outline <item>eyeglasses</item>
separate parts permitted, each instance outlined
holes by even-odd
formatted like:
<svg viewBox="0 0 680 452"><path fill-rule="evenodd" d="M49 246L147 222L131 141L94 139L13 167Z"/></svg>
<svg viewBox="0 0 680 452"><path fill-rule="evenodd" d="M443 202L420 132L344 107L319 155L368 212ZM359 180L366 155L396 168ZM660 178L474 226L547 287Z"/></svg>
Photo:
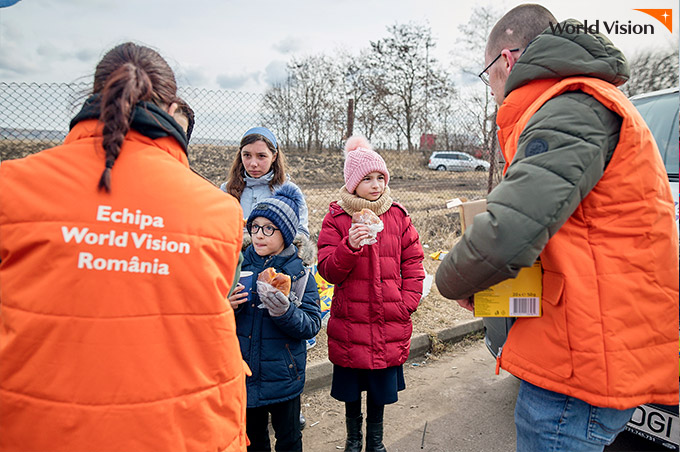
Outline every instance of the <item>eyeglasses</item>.
<svg viewBox="0 0 680 452"><path fill-rule="evenodd" d="M478 75L481 80L488 86L490 85L489 76L488 72L487 72L490 68L502 55L502 51L498 55L498 56L493 59L490 64L483 69ZM509 52L513 52L521 50L519 49L521 48L516 48L514 49L509 49Z"/></svg>
<svg viewBox="0 0 680 452"><path fill-rule="evenodd" d="M261 226L256 224L251 224L249 231L250 235L253 236L257 234L261 229L263 233L263 234L268 237L273 235L275 231L281 230L277 228L276 228L272 225L269 224Z"/></svg>

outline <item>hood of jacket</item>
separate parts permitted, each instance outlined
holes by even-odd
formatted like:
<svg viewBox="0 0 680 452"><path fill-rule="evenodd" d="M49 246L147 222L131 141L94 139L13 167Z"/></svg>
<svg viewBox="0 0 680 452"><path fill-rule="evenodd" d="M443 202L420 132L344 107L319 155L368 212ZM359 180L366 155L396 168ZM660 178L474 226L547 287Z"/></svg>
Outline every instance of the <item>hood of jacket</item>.
<svg viewBox="0 0 680 452"><path fill-rule="evenodd" d="M569 19L547 29L533 40L529 44L512 69L505 86L505 95L518 88L534 80L585 76L598 78L620 87L629 79L630 73L627 61L622 52L603 34L584 32L583 24L575 19Z"/></svg>

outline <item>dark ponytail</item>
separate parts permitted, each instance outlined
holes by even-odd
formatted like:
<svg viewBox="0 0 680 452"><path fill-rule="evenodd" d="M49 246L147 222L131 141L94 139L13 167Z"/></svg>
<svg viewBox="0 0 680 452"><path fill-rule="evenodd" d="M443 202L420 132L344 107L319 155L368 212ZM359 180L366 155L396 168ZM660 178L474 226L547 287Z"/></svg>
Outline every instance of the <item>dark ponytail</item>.
<svg viewBox="0 0 680 452"><path fill-rule="evenodd" d="M138 101L149 99L153 90L149 77L139 68L130 63L126 63L111 74L101 94L101 107L100 120L103 124L103 140L102 145L106 153L106 159L105 168L100 179L98 188L109 192L111 187L111 171L118 156L126 134L129 130L134 107Z"/></svg>
<svg viewBox="0 0 680 452"><path fill-rule="evenodd" d="M102 145L105 152L105 168L99 181L98 188L110 192L111 188L111 172L131 123L135 106L140 101L151 101L159 105L170 105L176 97L176 82L172 71L165 60L154 50L131 43L124 43L110 50L99 63L95 72L93 92L101 94L100 115L99 119L103 124L103 138Z"/></svg>

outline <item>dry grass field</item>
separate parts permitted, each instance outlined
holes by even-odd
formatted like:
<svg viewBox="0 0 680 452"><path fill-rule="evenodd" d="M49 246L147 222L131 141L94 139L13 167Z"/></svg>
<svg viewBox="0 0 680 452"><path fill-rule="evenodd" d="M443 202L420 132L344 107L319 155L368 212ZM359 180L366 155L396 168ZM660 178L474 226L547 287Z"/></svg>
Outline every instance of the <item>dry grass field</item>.
<svg viewBox="0 0 680 452"><path fill-rule="evenodd" d="M457 212L446 208L446 201L458 197L464 197L470 200L485 198L488 178L488 172L441 172L428 169L426 156L419 152L383 152L390 174L390 185L393 198L406 207L421 238L426 258L424 264L427 274L434 275L440 262L429 257L431 253L441 250L449 250L460 237L460 224ZM338 199L337 192L343 184L344 155L339 149L335 152L287 153L290 178L300 186L306 197L310 214L310 228L313 238L317 237L330 202ZM454 302L444 299L433 284L430 292L413 316L414 333L433 333L442 328L453 325L462 319L470 318L471 314L461 308ZM236 149L232 147L208 145L190 145L189 155L192 168L217 185L224 182ZM58 144L35 141L16 141L0 139L0 161L19 158ZM321 331L317 341L317 346L310 350L309 361L324 359L326 355L325 331Z"/></svg>

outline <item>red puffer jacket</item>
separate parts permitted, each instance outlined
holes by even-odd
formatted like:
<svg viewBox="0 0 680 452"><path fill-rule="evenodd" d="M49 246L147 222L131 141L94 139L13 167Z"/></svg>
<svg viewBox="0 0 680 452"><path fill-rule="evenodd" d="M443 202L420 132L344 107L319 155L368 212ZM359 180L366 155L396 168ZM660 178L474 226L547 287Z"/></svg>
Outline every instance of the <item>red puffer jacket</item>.
<svg viewBox="0 0 680 452"><path fill-rule="evenodd" d="M403 364L408 357L412 330L410 315L416 310L421 297L424 277L423 260L424 256L418 235L405 209L396 202L380 217L384 224L384 230L377 235L377 244L364 246L357 252L348 246L348 231L351 225L351 217L334 201L324 219L318 242L319 258L319 274L335 286L328 329L329 360L335 364L345 367L367 369L379 369Z"/></svg>

